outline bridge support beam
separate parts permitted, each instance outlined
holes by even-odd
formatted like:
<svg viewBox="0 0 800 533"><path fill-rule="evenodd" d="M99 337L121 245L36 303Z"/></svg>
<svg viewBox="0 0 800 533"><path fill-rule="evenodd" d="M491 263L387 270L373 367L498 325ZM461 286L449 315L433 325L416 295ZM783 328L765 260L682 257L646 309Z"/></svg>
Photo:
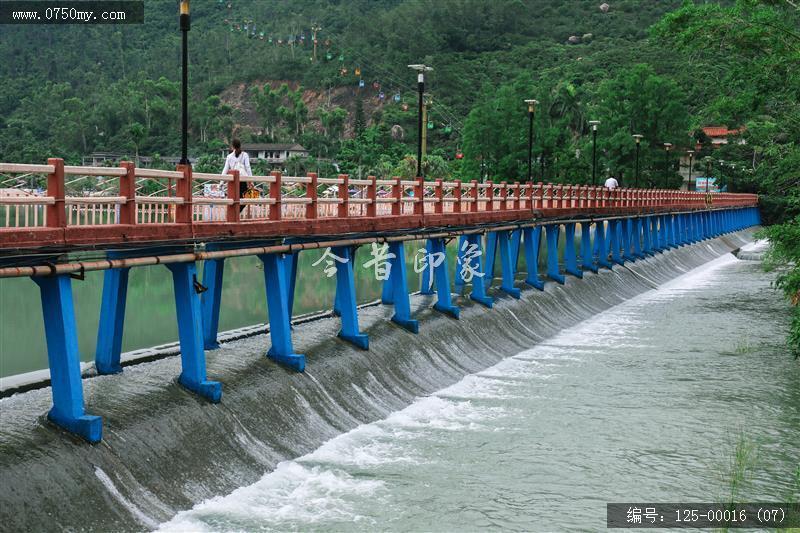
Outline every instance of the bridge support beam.
<svg viewBox="0 0 800 533"><path fill-rule="evenodd" d="M201 305L197 277L196 264L192 262L170 264L166 265L172 274L181 354L182 371L178 381L187 389L215 403L220 401L222 392L220 383L207 380L202 325Z"/></svg>
<svg viewBox="0 0 800 533"><path fill-rule="evenodd" d="M565 284L565 278L559 271L558 245L560 230L560 224L551 224L546 226L545 226L547 245L547 276L554 281L560 284Z"/></svg>
<svg viewBox="0 0 800 533"><path fill-rule="evenodd" d="M493 308L493 298L489 297L486 290L488 286L485 274L482 269L481 262L481 243L482 237L479 233L465 236L467 245L462 258L460 271L458 276L466 282L472 282L472 290L470 296L471 299L489 308ZM466 256L473 256L474 262L474 268L471 279L466 276ZM472 266L472 260L469 265Z"/></svg>
<svg viewBox="0 0 800 533"><path fill-rule="evenodd" d="M84 407L76 324L72 294L71 277L64 275L31 278L39 285L45 328L53 404L47 418L60 427L83 438L91 443L99 442L102 437L102 421L100 417L86 414Z"/></svg>
<svg viewBox="0 0 800 533"><path fill-rule="evenodd" d="M596 229L595 234L595 244L597 251L597 259L598 265L612 270L612 265L608 260L609 251L608 251L605 233L605 221L598 221L595 226Z"/></svg>
<svg viewBox="0 0 800 533"><path fill-rule="evenodd" d="M335 247L332 252L337 256L345 260L342 264L337 265L336 277L337 276L335 301L339 304L339 315L341 319L341 328L338 334L339 337L357 347L365 350L369 349L369 340L367 335L360 332L358 319L357 302L355 291L354 266L354 251L350 246Z"/></svg>
<svg viewBox="0 0 800 533"><path fill-rule="evenodd" d="M583 273L578 267L575 243L575 237L576 223L567 223L564 225L565 229L565 244L564 253L565 271L570 274L578 278L583 278Z"/></svg>
<svg viewBox="0 0 800 533"><path fill-rule="evenodd" d="M598 266L595 264L592 253L591 230L591 222L587 221L581 223L581 264L582 268L593 272L598 272Z"/></svg>
<svg viewBox="0 0 800 533"><path fill-rule="evenodd" d="M446 253L446 247L443 238L429 239L429 245L430 253L435 255L442 254L443 260L434 267L434 274L437 296L437 302L433 305L435 309L456 319L459 318L460 311L458 307L452 304L451 291ZM425 271L430 272L430 268L426 268Z"/></svg>
<svg viewBox="0 0 800 533"><path fill-rule="evenodd" d="M644 259L645 255L642 248L642 217L637 217L632 220L632 229L630 238L633 250L632 255L638 259Z"/></svg>
<svg viewBox="0 0 800 533"><path fill-rule="evenodd" d="M391 320L412 333L418 333L419 329L418 321L411 318L410 301L406 276L405 250L403 242L393 242L389 243L390 263L389 277L387 281L390 288L391 300L395 307L395 313ZM383 289L386 291L386 284Z"/></svg>
<svg viewBox="0 0 800 533"><path fill-rule="evenodd" d="M493 232L496 236L496 245L499 250L501 262L502 280L500 290L515 298L519 299L521 295L521 289L514 287L514 280L515 270L511 254L511 246L509 240L509 231L499 231Z"/></svg>
<svg viewBox="0 0 800 533"><path fill-rule="evenodd" d="M201 304L204 346L205 350L211 350L218 349L219 345L217 341L221 300L222 286L224 270L224 259L211 259L205 261L203 265L203 285L208 289L201 294Z"/></svg>
<svg viewBox="0 0 800 533"><path fill-rule="evenodd" d="M434 294L433 281L431 278L431 268L425 268L422 272L420 284L420 294L425 295L430 295ZM432 253L433 255L432 243L431 239L427 239L425 249L427 260L430 260Z"/></svg>
<svg viewBox="0 0 800 533"><path fill-rule="evenodd" d="M129 268L105 270L104 277L100 316L95 355L95 366L98 373L102 375L111 374L122 372L120 357L125 315Z"/></svg>
<svg viewBox="0 0 800 533"><path fill-rule="evenodd" d="M262 254L257 257L263 262L270 329L271 346L267 353L267 357L294 370L301 372L305 369L305 356L294 353L291 336L290 317L288 308L289 304L289 284L286 279L286 258L278 254Z"/></svg>
<svg viewBox="0 0 800 533"><path fill-rule="evenodd" d="M455 290L457 294L461 294L463 291L466 284L461 267L459 266L465 263L467 254L470 244L468 243L466 234L459 236L457 252L456 269L456 273L454 283Z"/></svg>
<svg viewBox="0 0 800 533"><path fill-rule="evenodd" d="M636 262L636 254L632 252L632 247L635 231L635 219L627 218L622 221L623 236L622 240L623 248L623 261Z"/></svg>
<svg viewBox="0 0 800 533"><path fill-rule="evenodd" d="M612 262L620 265L624 265L624 261L620 253L621 247L620 243L621 223L621 219L614 219L609 221L609 229L611 254Z"/></svg>
<svg viewBox="0 0 800 533"><path fill-rule="evenodd" d="M642 254L645 256L650 256L654 255L654 254L651 242L651 222L650 217L643 217L639 219L642 231Z"/></svg>
<svg viewBox="0 0 800 533"><path fill-rule="evenodd" d="M539 290L544 290L544 282L540 279L538 269L541 234L541 226L523 228L523 242L527 274L525 283Z"/></svg>

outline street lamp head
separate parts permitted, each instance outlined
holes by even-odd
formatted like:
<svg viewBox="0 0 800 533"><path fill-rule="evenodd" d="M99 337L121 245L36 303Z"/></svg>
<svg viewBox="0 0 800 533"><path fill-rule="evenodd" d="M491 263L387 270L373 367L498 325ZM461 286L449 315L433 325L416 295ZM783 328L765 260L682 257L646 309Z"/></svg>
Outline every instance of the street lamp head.
<svg viewBox="0 0 800 533"><path fill-rule="evenodd" d="M639 134L633 134L632 137L634 138L637 145L640 144L641 140L645 137L643 135Z"/></svg>
<svg viewBox="0 0 800 533"><path fill-rule="evenodd" d="M596 120L592 120L588 122L592 127L593 132L594 131L597 131L600 121Z"/></svg>
<svg viewBox="0 0 800 533"><path fill-rule="evenodd" d="M672 143L665 142L664 144L663 142L664 147L667 152L670 151L671 147L673 146Z"/></svg>
<svg viewBox="0 0 800 533"><path fill-rule="evenodd" d="M527 99L523 101L528 104L528 111L532 113L535 109L535 106L539 104L539 101L535 99Z"/></svg>
<svg viewBox="0 0 800 533"><path fill-rule="evenodd" d="M189 0L180 0L180 15L187 15L187 17L190 13L190 7Z"/></svg>
<svg viewBox="0 0 800 533"><path fill-rule="evenodd" d="M422 64L412 64L407 67L418 72L418 83L424 83L424 76L425 72L434 70L433 68Z"/></svg>

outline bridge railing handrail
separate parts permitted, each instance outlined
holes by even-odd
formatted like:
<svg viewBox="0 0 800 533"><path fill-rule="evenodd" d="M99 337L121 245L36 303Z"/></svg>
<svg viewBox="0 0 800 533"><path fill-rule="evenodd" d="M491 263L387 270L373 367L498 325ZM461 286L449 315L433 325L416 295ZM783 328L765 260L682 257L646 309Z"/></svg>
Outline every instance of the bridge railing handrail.
<svg viewBox="0 0 800 533"><path fill-rule="evenodd" d="M181 224L253 221L312 220L323 218L339 218L437 214L513 212L517 218L525 212L612 209L627 212L655 211L661 209L705 209L711 207L750 206L758 203L758 196L753 194L713 193L659 189L636 189L624 187L613 190L595 186L536 182L486 182L438 179L434 180L366 177L355 179L343 174L330 178L319 178L314 172L304 176L284 176L278 170L263 176L240 176L236 170L223 174L193 172L189 166L179 165L176 171L138 168L130 162L122 162L119 167L68 166L59 158L51 158L46 165L0 163L0 174L38 174L47 176L47 190L44 196L0 196L0 208L44 208L42 220L45 227L57 228L72 225L95 225L95 207L100 210L99 223L107 225L176 223ZM94 176L112 178L111 183L96 196L66 196L66 176ZM165 180L167 185L148 195L138 193L137 180ZM241 197L240 182L265 186L262 197ZM228 187L216 189L224 196L212 197L200 193L205 182L218 183ZM85 216L75 209L91 209L91 219L86 211ZM5 227L1 231L13 231L16 227ZM117 181L120 192L115 193Z"/></svg>

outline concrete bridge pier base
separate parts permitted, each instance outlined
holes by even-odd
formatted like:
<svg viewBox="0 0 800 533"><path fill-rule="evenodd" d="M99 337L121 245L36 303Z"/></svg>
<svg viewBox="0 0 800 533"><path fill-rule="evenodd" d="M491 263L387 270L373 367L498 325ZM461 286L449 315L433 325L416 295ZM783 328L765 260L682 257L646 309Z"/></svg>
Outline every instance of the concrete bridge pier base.
<svg viewBox="0 0 800 533"><path fill-rule="evenodd" d="M222 393L221 383L207 380L202 325L202 317L200 299L201 286L197 279L196 262L170 264L166 265L172 274L180 345L182 369L178 382L186 388L216 404L220 401Z"/></svg>
<svg viewBox="0 0 800 533"><path fill-rule="evenodd" d="M217 340L223 276L224 272L224 259L209 259L204 262L203 267L203 285L208 289L201 294L201 304L204 346L205 350L211 350L218 349L219 345Z"/></svg>
<svg viewBox="0 0 800 533"><path fill-rule="evenodd" d="M452 303L448 266L446 255L446 247L443 238L429 239L430 253L436 255L441 254L444 258L439 264L434 265L434 274L437 296L437 302L433 305L435 309L458 320L460 312L459 308ZM430 268L424 269L430 273Z"/></svg>
<svg viewBox="0 0 800 533"><path fill-rule="evenodd" d="M565 229L565 244L564 253L565 271L570 274L578 278L583 278L583 273L579 268L577 262L577 258L575 246L575 233L576 227L575 223L567 223L564 225Z"/></svg>
<svg viewBox="0 0 800 533"><path fill-rule="evenodd" d="M367 335L360 332L358 320L357 303L355 291L354 266L353 265L355 253L351 247L344 246L332 249L334 254L346 261L341 264L337 265L337 276L335 300L339 306L339 315L341 319L341 328L337 336L366 351L369 347L369 340Z"/></svg>
<svg viewBox="0 0 800 533"><path fill-rule="evenodd" d="M71 281L68 274L53 276L31 278L39 286L45 327L53 404L48 414L48 419L58 426L85 439L91 443L99 442L102 437L102 421L100 417L86 414L84 407L80 365Z"/></svg>
<svg viewBox="0 0 800 533"><path fill-rule="evenodd" d="M392 321L409 331L413 333L418 333L419 329L419 325L418 321L411 318L410 302L406 277L405 250L403 242L393 242L389 244L390 262L389 278L386 280L390 286L391 296L391 301L394 305L395 311ZM386 284L383 289L386 290Z"/></svg>
<svg viewBox="0 0 800 533"><path fill-rule="evenodd" d="M592 252L591 229L591 222L583 222L581 225L581 266L583 269L591 271L595 273L599 270L597 265L595 264Z"/></svg>
<svg viewBox="0 0 800 533"><path fill-rule="evenodd" d="M559 271L558 245L560 230L560 224L551 224L546 226L545 226L547 245L547 276L554 281L560 284L565 284L565 278Z"/></svg>
<svg viewBox="0 0 800 533"><path fill-rule="evenodd" d="M104 277L100 316L95 356L95 366L98 373L103 375L123 372L120 362L122 337L124 326L129 268L105 270Z"/></svg>
<svg viewBox="0 0 800 533"><path fill-rule="evenodd" d="M474 272L471 279L464 279L472 282L472 290L470 296L471 299L489 308L493 308L493 298L489 297L486 290L488 286L481 264L481 246L482 236L478 234L474 234L465 236L467 245L465 252L478 254L475 258ZM458 276L463 278L464 271L462 262L462 269Z"/></svg>
<svg viewBox="0 0 800 533"><path fill-rule="evenodd" d="M278 254L263 254L258 256L263 263L270 328L271 346L267 353L267 357L294 370L301 372L305 369L305 355L294 354L291 336L289 309L289 284L286 279L286 258Z"/></svg>
<svg viewBox="0 0 800 533"><path fill-rule="evenodd" d="M496 245L499 250L501 262L502 277L502 281L500 289L514 298L519 299L521 295L521 289L514 287L514 264L512 263L511 248L509 240L509 235L508 231L499 231L493 232L496 236Z"/></svg>
<svg viewBox="0 0 800 533"><path fill-rule="evenodd" d="M544 290L544 282L540 279L538 269L541 232L541 226L529 227L523 229L523 243L527 274L525 283L539 290Z"/></svg>

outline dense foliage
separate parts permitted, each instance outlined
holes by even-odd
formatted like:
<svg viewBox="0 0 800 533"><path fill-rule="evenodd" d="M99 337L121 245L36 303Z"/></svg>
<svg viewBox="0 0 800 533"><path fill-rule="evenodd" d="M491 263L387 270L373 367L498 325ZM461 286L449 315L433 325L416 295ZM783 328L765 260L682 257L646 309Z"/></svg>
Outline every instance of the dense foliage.
<svg viewBox="0 0 800 533"><path fill-rule="evenodd" d="M615 0L603 11L601 1L519 0L379 0L321 1L206 0L192 3L190 125L190 152L203 172L222 168L221 152L233 135L252 141L300 142L313 157L288 161L287 171L413 176L416 165L417 126L415 80L407 64L423 62L433 66L426 88L433 95L425 172L428 178L515 180L527 177L528 117L523 99L539 99L534 118L533 180L585 183L592 181L592 139L589 120L600 120L597 136L598 181L613 173L625 185L635 185L634 164L636 149L632 134L642 134L640 185L679 186L677 157L668 158L662 143L671 142L678 153L702 145L698 158L714 156L712 173L729 190L759 192L765 221L787 224L770 231L776 259L795 265L800 183L800 10L789 0L658 1ZM0 47L0 160L36 163L56 154L72 162L95 150L174 157L179 151L180 36L174 2L147 0L143 26L4 26ZM700 128L709 124L744 128L744 144L733 142L712 151ZM796 297L796 270L779 279L779 286ZM320 26L315 59L311 27ZM796 319L794 343L800 339L800 319Z"/></svg>

